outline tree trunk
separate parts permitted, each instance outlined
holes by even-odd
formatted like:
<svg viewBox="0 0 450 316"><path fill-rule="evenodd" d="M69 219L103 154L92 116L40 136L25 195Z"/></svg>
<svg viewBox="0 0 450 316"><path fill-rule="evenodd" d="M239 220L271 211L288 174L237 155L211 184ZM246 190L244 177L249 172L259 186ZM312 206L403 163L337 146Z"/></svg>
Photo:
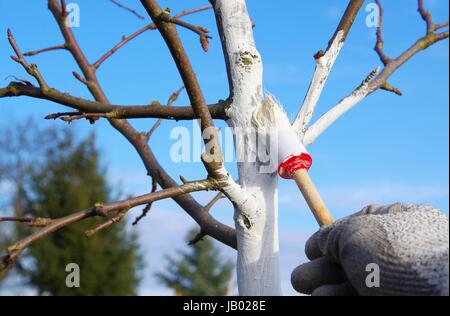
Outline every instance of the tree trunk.
<svg viewBox="0 0 450 316"><path fill-rule="evenodd" d="M281 287L279 265L278 218L277 174L273 172L268 173L264 171L265 166L261 164L257 158L258 144L251 121L254 110L262 101L264 97L262 86L262 60L255 46L252 28L252 23L248 14L244 0L217 0L213 2L226 60L230 85L232 103L226 114L230 117L228 124L236 131L236 150L238 161L239 181L247 197L252 200L251 205L245 205L246 198L243 203L235 203L235 221L237 236L238 255L237 260L237 281L240 295L281 295Z"/></svg>

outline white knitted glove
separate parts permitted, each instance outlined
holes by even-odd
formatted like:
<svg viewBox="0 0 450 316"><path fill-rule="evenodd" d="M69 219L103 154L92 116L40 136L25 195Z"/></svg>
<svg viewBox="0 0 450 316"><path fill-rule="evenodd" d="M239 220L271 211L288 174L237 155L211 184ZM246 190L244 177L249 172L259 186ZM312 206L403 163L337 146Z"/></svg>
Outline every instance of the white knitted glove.
<svg viewBox="0 0 450 316"><path fill-rule="evenodd" d="M355 214L323 227L306 242L306 255L311 261L296 268L292 274L291 281L294 288L301 293L316 295L449 295L449 223L445 215L435 208L422 205L393 204L388 206L380 206L372 205ZM366 280L373 281L373 264L366 270L371 263L379 266L379 287L372 282L368 287Z"/></svg>

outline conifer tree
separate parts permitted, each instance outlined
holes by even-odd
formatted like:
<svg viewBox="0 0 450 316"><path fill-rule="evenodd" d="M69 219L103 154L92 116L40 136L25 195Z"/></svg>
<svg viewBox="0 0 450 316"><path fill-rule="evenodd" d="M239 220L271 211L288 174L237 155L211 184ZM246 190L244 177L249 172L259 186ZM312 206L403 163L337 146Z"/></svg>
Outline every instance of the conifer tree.
<svg viewBox="0 0 450 316"><path fill-rule="evenodd" d="M227 294L228 288L232 274L233 266L231 262L223 259L218 248L210 238L206 237L192 245L189 251L180 250L177 258L166 256L167 263L166 268L166 272L161 272L156 274L157 279L166 286L174 290L177 295L196 296L222 296ZM191 241L195 234L195 230L191 230L187 236L187 241Z"/></svg>
<svg viewBox="0 0 450 316"><path fill-rule="evenodd" d="M135 234L128 232L125 227L125 222L116 223L88 239L83 232L106 219L93 219L80 222L60 230L33 245L22 262L24 267L20 272L25 279L40 294L53 295L135 295L139 282L139 270L141 266L141 259ZM104 168L100 168L100 159L93 135L82 141L77 141L72 133L67 130L51 130L32 136L37 142L40 138L49 140L49 135L54 135L50 143L45 144L45 158L30 169L30 174L26 181L16 182L16 200L21 196L20 209L16 210L17 215L29 217L58 218L89 207L98 202L107 202L110 198L110 190L106 181ZM71 287L66 286L66 278L69 273L65 267L70 263L75 263L79 266L80 276L80 287ZM23 225L17 224L17 233L22 235L31 229Z"/></svg>

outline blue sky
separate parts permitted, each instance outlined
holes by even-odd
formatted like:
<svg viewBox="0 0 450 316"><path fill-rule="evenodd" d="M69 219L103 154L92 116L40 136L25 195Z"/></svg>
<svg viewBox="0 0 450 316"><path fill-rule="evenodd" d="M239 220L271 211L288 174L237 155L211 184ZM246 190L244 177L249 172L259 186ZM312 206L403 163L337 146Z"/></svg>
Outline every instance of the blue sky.
<svg viewBox="0 0 450 316"><path fill-rule="evenodd" d="M430 204L448 213L449 205L449 146L448 40L440 43L417 55L392 76L389 82L403 91L402 97L382 91L374 93L341 118L309 148L314 158L311 174L336 219L352 213L368 204L402 202ZM282 1L248 0L247 4L252 18L256 21L255 38L264 63L264 88L281 100L290 116L295 115L303 99L314 69L313 54L326 46L348 1ZM99 79L110 100L116 104L146 104L154 100L165 103L170 94L183 84L159 34L153 31L140 36L123 48L103 64L98 73ZM8 59L12 52L7 42L6 29L11 28L20 47L25 51L61 44L61 37L44 0L0 0L0 81L7 85L7 76L27 77L22 68ZM336 63L317 108L315 119L353 90L380 62L373 50L375 29L365 25L366 13L362 9ZM184 247L184 233L194 222L172 202L164 201L155 204L152 213L138 227L147 265L141 287L141 294L171 294L156 283L152 274L161 267L162 253L174 253L174 247ZM81 11L80 28L73 29L87 57L93 62L119 41L122 35L129 35L147 22L142 21L106 0L77 0ZM103 120L92 126L83 120L70 125L81 136L95 128L111 182L121 186L125 192L136 195L148 192L150 184L138 156L127 142ZM289 284L289 272L299 263L304 261L303 248L305 240L317 227L295 185L288 181L280 181L280 229L283 288L285 294L292 294ZM212 10L185 18L190 22L209 28L213 37L208 54L202 51L197 36L184 30L180 32L208 101L213 102L227 97L226 73ZM386 53L395 57L424 34L424 23L416 13L416 0L384 1L385 11L384 37ZM50 85L77 96L90 98L86 88L71 76L72 70L79 70L66 52L50 52L28 59L37 64ZM160 161L175 179L181 174L190 179L199 179L206 174L201 163L174 163L170 161L169 150L174 141L169 138L170 130L176 126L185 126L192 130L192 122L167 122L157 130L150 142ZM0 126L6 126L24 116L40 117L65 109L51 102L23 98L0 99ZM425 2L437 23L448 19L448 0L429 0ZM207 0L183 1L160 1L162 7L170 7L174 12L206 5ZM229 203L222 201L212 210L217 218L231 225L233 211ZM154 120L145 119L131 122L140 130L148 130ZM138 1L123 1L145 15ZM188 104L187 96L183 94L176 104ZM234 252L224 247L224 255L234 257ZM196 194L205 203L210 194ZM59 125L63 122L51 121L42 124ZM227 167L235 173L233 163Z"/></svg>

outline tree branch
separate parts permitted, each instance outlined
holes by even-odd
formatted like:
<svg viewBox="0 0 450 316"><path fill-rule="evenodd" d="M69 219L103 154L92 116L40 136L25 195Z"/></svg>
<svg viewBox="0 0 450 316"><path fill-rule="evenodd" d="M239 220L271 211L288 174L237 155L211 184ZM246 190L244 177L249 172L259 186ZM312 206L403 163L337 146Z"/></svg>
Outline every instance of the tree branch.
<svg viewBox="0 0 450 316"><path fill-rule="evenodd" d="M138 18L142 20L146 19L143 17L145 16L140 15L137 11L126 6L122 4L116 0L109 0L113 3L119 7L131 13L137 17Z"/></svg>
<svg viewBox="0 0 450 316"><path fill-rule="evenodd" d="M51 223L51 219L47 218L39 218L41 217L36 218L26 217L0 217L0 222L14 222L25 223L30 227L43 227L47 226Z"/></svg>
<svg viewBox="0 0 450 316"><path fill-rule="evenodd" d="M204 210L205 212L209 212L212 207L221 199L225 197L223 193L221 192L219 192L206 206L205 204ZM193 239L189 241L188 245L193 245L197 243L202 240L206 235L206 233L200 228L199 232L195 235Z"/></svg>
<svg viewBox="0 0 450 316"><path fill-rule="evenodd" d="M169 97L167 104L167 106L172 106L173 104L178 98L180 94L184 89L184 86L183 86L180 88ZM147 134L147 139L149 140L155 131L160 125L162 121L161 119L158 119L156 123L155 123Z"/></svg>
<svg viewBox="0 0 450 316"><path fill-rule="evenodd" d="M303 136L314 113L315 109L332 68L342 48L347 36L364 1L362 0L351 0L345 11L335 32L328 44L328 46L325 52L321 51L315 54L316 68L306 96L299 112L293 124L294 128Z"/></svg>
<svg viewBox="0 0 450 316"><path fill-rule="evenodd" d="M221 177L224 178L223 174L215 172L223 169L223 159L219 142L219 138L210 113L205 102L204 97L197 78L173 23L166 22L171 19L167 12L163 11L155 0L141 0L141 2L160 32L168 47L182 79L190 100L194 112L200 119L200 126L202 134L207 128L211 135L209 139L204 142L210 144L211 151L202 157L206 167L211 176L217 178Z"/></svg>
<svg viewBox="0 0 450 316"><path fill-rule="evenodd" d="M128 199L116 202L104 204L98 203L92 207L76 213L60 218L51 220L45 227L34 233L24 238L8 248L8 255L2 259L2 264L0 267L0 271L7 269L20 255L23 250L31 245L35 242L56 231L70 224L81 221L88 218L98 216L106 216L110 213L115 211L128 210L134 207L160 200L182 195L193 192L208 190L217 190L215 183L208 180L200 180L174 187ZM102 228L97 227L97 231Z"/></svg>
<svg viewBox="0 0 450 316"><path fill-rule="evenodd" d="M145 138L130 125L128 121L124 120L109 119L110 124L120 132L130 143L134 147L141 158L146 168L149 175L156 179L160 186L164 189L178 185L161 166L148 145ZM49 8L56 20L70 52L79 66L89 84L87 86L91 93L97 101L106 104L110 103L100 86L95 74L95 68L90 65L80 48L70 28L66 25L64 16L61 16L61 11L56 0L49 0ZM210 236L218 240L231 247L236 248L236 239L235 230L221 223L208 214L202 211L202 206L188 194L179 196L173 198L176 203L180 205Z"/></svg>
<svg viewBox="0 0 450 316"><path fill-rule="evenodd" d="M86 116L96 117L94 116L116 119L151 118L157 118L177 120L191 120L197 118L191 106L167 106L161 105L155 102L150 105L112 105L108 103L98 102L76 97L71 95L49 87L45 90L30 85L17 82L13 82L4 88L0 88L0 98L24 96L48 100L77 110L80 112L67 112L51 114L46 118L53 119L63 116L78 115L84 115L90 113ZM213 119L219 119L226 120L226 111L229 101L220 101L216 104L207 105Z"/></svg>
<svg viewBox="0 0 450 316"><path fill-rule="evenodd" d="M57 50L62 50L67 49L65 45L64 44L62 45L58 45L45 48L37 50L24 53L24 56L32 56L45 52Z"/></svg>
<svg viewBox="0 0 450 316"><path fill-rule="evenodd" d="M386 63L385 66L381 72L372 73L361 85L348 96L343 99L335 106L318 119L307 131L304 138L304 144L308 145L312 143L333 123L342 115L353 107L370 94L379 89L390 91L395 93L401 96L401 92L387 83L387 81L393 73L416 54L434 44L440 41L448 38L450 32L446 31L437 34L435 30L448 26L448 22L437 24L433 24L431 14L423 8L423 2L419 0L419 12L427 25L427 30L425 36L421 37L411 46L395 59L385 59ZM377 34L377 42L375 50L379 53L379 37ZM381 34L381 24L376 32ZM434 31L429 33L430 29ZM383 60L382 56L378 56ZM380 5L379 1L376 2Z"/></svg>
<svg viewBox="0 0 450 316"><path fill-rule="evenodd" d="M178 18L170 16L169 14L164 14L160 16L162 20L168 23L172 23L178 25L187 29L199 35L200 39L201 45L204 51L207 52L209 48L209 44L208 39L209 39L213 38L209 35L208 36L209 30L203 27L194 25L178 19Z"/></svg>
<svg viewBox="0 0 450 316"><path fill-rule="evenodd" d="M152 206L152 202L150 203L148 203L143 210L141 215L136 218L132 224L133 226L137 225L140 220L146 216L149 211L150 211ZM153 177L152 179L152 186L151 193L156 192L157 188L157 183L155 179Z"/></svg>
<svg viewBox="0 0 450 316"><path fill-rule="evenodd" d="M379 9L379 13L378 24L376 35L377 40L376 41L375 50L380 58L381 62L382 61L383 65L385 65L390 62L390 58L384 53L383 49L384 43L382 32L383 22L384 10L381 4L380 0L376 0L376 3Z"/></svg>
<svg viewBox="0 0 450 316"><path fill-rule="evenodd" d="M105 229L112 225L112 224L121 222L125 216L128 211L129 210L119 210L115 216L105 222L102 223L97 225L93 228L85 231L85 236L89 238L91 237L100 231Z"/></svg>
<svg viewBox="0 0 450 316"><path fill-rule="evenodd" d="M153 23L145 26L140 29L134 33L127 37L122 38L122 40L116 45L101 57L93 64L96 69L100 67L102 63L116 52L126 44L138 36L145 32L149 30L155 30L157 29L156 25ZM174 17L178 19L185 16L206 10L210 9L212 6L206 6L195 9L183 11Z"/></svg>
<svg viewBox="0 0 450 316"><path fill-rule="evenodd" d="M12 56L11 55L11 59L20 64L25 70L28 74L35 78L39 85L41 89L45 91L48 87L46 83L38 69L37 65L33 64L29 65L25 59L16 42L10 29L8 29L7 32L8 40L16 55L16 57Z"/></svg>

